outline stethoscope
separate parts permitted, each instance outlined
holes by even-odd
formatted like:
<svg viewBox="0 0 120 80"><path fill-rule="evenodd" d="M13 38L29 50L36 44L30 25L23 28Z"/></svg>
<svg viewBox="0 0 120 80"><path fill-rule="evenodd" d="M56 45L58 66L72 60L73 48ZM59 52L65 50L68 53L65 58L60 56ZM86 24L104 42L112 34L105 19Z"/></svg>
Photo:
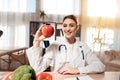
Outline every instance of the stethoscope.
<svg viewBox="0 0 120 80"><path fill-rule="evenodd" d="M67 48L65 44L61 44L59 47L59 51L62 51L60 50L64 47L65 52L67 52ZM82 57L84 61L84 53L82 47L83 46L79 46L81 49Z"/></svg>

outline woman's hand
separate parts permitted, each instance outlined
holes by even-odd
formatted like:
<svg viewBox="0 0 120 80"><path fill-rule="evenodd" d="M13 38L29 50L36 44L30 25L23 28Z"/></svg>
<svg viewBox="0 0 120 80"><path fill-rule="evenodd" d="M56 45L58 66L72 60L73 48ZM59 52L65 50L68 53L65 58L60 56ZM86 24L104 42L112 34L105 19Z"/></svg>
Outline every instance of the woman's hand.
<svg viewBox="0 0 120 80"><path fill-rule="evenodd" d="M33 46L35 48L39 47L40 41L41 41L46 38L42 35L41 28L42 30L42 27L46 24L42 25L41 25L39 29L37 31L34 37Z"/></svg>
<svg viewBox="0 0 120 80"><path fill-rule="evenodd" d="M79 69L71 67L72 66L65 66L59 70L58 73L63 74L78 74L79 73Z"/></svg>

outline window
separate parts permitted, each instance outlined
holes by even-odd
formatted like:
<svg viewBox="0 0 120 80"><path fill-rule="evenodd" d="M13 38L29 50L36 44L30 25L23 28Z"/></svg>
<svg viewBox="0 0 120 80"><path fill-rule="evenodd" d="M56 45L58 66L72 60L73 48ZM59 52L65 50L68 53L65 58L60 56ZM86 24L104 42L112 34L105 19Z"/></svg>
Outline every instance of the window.
<svg viewBox="0 0 120 80"><path fill-rule="evenodd" d="M35 4L36 1L34 0L0 0L0 12L35 12L36 8L35 10L36 6L36 2Z"/></svg>
<svg viewBox="0 0 120 80"><path fill-rule="evenodd" d="M99 17L97 16L106 17L104 16L111 17L115 17L117 11L116 0L88 0L88 16L94 16Z"/></svg>
<svg viewBox="0 0 120 80"><path fill-rule="evenodd" d="M91 24L93 24L95 25L90 25L93 27L88 28L87 33L87 43L93 47L94 49L94 51L100 51L102 49L110 49L108 48L112 45L110 44L113 44L114 40L113 40L115 35L113 30L111 28L107 28L111 26L108 26L109 23L108 22L114 18L116 17L117 9L117 0L88 0L87 4L88 8L87 6L88 12L87 10L88 14L88 15L91 19ZM94 46L91 45L91 41L93 45L94 43ZM92 19L94 20L93 23L92 23Z"/></svg>
<svg viewBox="0 0 120 80"><path fill-rule="evenodd" d="M109 46L107 46L113 44L113 40L115 36L114 35L114 34L113 30L105 28L106 29L100 29L100 33L99 31L98 33L99 29L93 28L88 28L87 31L87 41L90 46L93 50L94 51L99 51L102 46L102 49L109 49ZM91 42L95 44L93 44L91 46ZM93 45L94 45L94 46L93 47ZM103 47L103 45L104 45L104 46Z"/></svg>
<svg viewBox="0 0 120 80"><path fill-rule="evenodd" d="M56 14L61 15L59 14L63 15L66 14L64 15L69 14L74 14L79 15L80 13L80 0L42 0L41 4L41 8L48 14Z"/></svg>

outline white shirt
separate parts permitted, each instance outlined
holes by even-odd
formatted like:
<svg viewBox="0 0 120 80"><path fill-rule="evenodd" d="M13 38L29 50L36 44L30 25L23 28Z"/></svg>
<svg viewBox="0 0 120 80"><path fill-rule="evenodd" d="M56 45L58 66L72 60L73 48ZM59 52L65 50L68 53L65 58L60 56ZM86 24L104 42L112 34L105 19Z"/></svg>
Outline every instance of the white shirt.
<svg viewBox="0 0 120 80"><path fill-rule="evenodd" d="M78 68L81 74L82 73L90 73L103 72L105 70L105 66L104 65L95 54L93 54L91 50L87 45L87 44L81 42L76 40L77 41L73 44L68 44L65 39L62 39L61 43L59 42L55 42L49 46L46 50L46 52L44 56L42 56L42 48L32 49L32 47L27 50L27 54L28 58L29 61L31 66L35 69L36 72L41 72L45 70L48 66L53 66L54 68L54 72L56 72L64 66L67 65L71 66L75 68ZM61 46L62 45L64 46Z"/></svg>

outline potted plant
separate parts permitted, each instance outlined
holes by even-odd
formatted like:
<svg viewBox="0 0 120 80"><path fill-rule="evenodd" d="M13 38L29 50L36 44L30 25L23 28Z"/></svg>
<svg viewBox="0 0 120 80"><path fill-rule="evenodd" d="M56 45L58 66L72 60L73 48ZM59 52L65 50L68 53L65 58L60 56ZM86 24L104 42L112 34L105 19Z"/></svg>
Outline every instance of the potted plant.
<svg viewBox="0 0 120 80"><path fill-rule="evenodd" d="M44 10L40 10L40 19L41 17L43 22L45 19L46 16L47 18L46 12L45 14Z"/></svg>

